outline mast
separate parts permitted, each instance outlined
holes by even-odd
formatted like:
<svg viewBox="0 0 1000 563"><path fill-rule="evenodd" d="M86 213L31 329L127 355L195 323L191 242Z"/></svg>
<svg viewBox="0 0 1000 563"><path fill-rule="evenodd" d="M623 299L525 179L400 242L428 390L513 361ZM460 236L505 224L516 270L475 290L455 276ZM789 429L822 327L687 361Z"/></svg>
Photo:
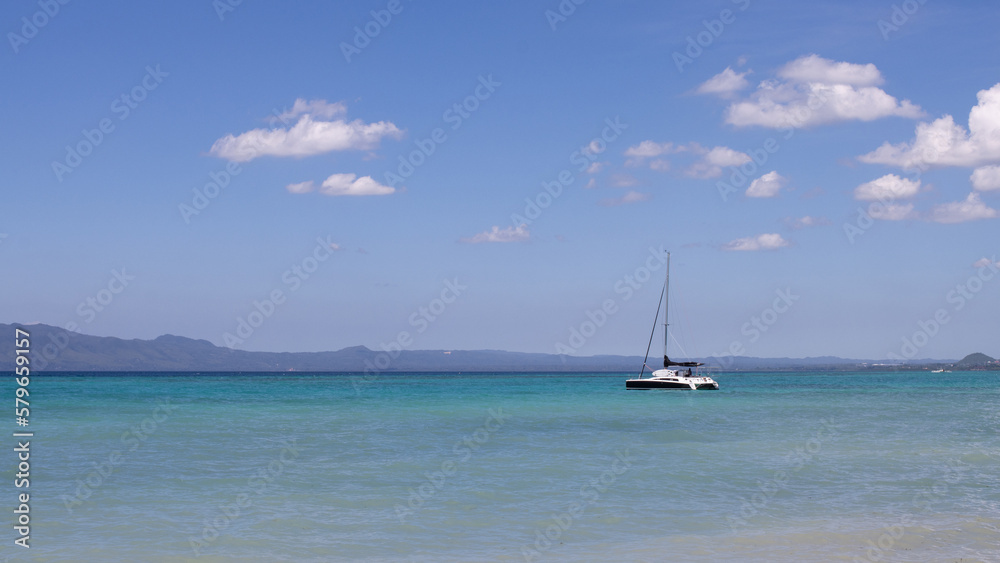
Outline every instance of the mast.
<svg viewBox="0 0 1000 563"><path fill-rule="evenodd" d="M667 352L668 334L668 313L669 291L670 254L668 251L667 254L666 275L664 289L664 320L663 324L664 328L664 357L665 363L664 368L668 367L666 363L668 356Z"/></svg>

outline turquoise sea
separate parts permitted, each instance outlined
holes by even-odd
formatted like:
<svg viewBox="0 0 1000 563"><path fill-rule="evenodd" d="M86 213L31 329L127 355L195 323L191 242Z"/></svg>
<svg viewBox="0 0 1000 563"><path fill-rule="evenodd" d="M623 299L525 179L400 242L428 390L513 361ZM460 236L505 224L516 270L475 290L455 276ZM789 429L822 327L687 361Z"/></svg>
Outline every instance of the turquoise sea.
<svg viewBox="0 0 1000 563"><path fill-rule="evenodd" d="M1000 561L1000 373L810 373L716 375L721 391L625 391L625 374L395 374L371 378L334 374L123 374L34 377L31 382L31 550L14 546L13 511L16 506L14 438L8 433L2 501L8 523L1 561ZM13 377L5 377L0 391L13 402Z"/></svg>

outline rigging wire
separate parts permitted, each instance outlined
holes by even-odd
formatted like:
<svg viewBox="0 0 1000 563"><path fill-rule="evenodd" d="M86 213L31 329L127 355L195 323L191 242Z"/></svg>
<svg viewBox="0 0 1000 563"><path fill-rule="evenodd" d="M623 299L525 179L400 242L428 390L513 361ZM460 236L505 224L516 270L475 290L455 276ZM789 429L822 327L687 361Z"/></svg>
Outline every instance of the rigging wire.
<svg viewBox="0 0 1000 563"><path fill-rule="evenodd" d="M656 315L654 319L653 328L650 335L649 342L647 346L647 350L643 362L643 366L640 372L639 376L640 380L642 376L646 367L646 362L648 358L649 351L651 347L651 343L656 330L656 325L658 318L660 309L662 305L664 293L666 290L666 285L663 286L659 300Z"/></svg>

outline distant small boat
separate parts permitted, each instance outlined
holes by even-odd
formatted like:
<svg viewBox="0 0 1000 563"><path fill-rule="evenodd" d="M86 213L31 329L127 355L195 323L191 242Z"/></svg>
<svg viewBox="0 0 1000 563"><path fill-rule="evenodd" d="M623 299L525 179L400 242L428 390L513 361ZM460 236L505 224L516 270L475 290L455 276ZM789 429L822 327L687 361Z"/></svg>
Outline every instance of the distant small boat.
<svg viewBox="0 0 1000 563"><path fill-rule="evenodd" d="M716 390L720 387L711 377L692 374L692 369L705 365L699 362L675 362L669 359L667 352L668 332L668 320L667 316L670 258L671 254L667 253L666 277L660 300L658 304L657 313L651 333L646 355L638 378L626 380L626 389L668 389L691 390ZM664 310L664 340L663 369L654 370L649 368L652 373L650 378L642 378L644 371L647 367L646 362L659 315L661 303ZM673 367L686 368L687 370L669 369Z"/></svg>

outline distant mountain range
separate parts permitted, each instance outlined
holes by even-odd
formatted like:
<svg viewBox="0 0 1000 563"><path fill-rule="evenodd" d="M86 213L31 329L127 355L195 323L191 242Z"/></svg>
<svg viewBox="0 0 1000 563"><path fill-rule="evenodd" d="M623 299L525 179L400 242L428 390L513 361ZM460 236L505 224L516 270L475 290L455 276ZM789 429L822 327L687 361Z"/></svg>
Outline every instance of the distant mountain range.
<svg viewBox="0 0 1000 563"><path fill-rule="evenodd" d="M66 371L99 372L103 371L252 372L295 371L362 372L366 369L379 372L475 371L480 372L636 372L642 363L642 357L609 355L581 356L511 352L495 350L403 350L390 353L361 346L348 347L337 351L284 353L243 351L217 346L207 341L167 335L150 340L90 336L47 325L0 324L0 334L10 334L9 345L0 346L0 369L14 370L13 336L15 327L22 327L31 334L31 358L33 371ZM892 369L885 361L845 359L831 356L807 358L759 358L739 356L729 356L720 358L694 358L722 371L745 371L756 370L779 371L801 368L838 370L857 369ZM973 354L956 363L939 360L912 360L908 364L924 366L949 365L966 370L997 362L985 354ZM647 364L658 368L659 359L654 355Z"/></svg>

